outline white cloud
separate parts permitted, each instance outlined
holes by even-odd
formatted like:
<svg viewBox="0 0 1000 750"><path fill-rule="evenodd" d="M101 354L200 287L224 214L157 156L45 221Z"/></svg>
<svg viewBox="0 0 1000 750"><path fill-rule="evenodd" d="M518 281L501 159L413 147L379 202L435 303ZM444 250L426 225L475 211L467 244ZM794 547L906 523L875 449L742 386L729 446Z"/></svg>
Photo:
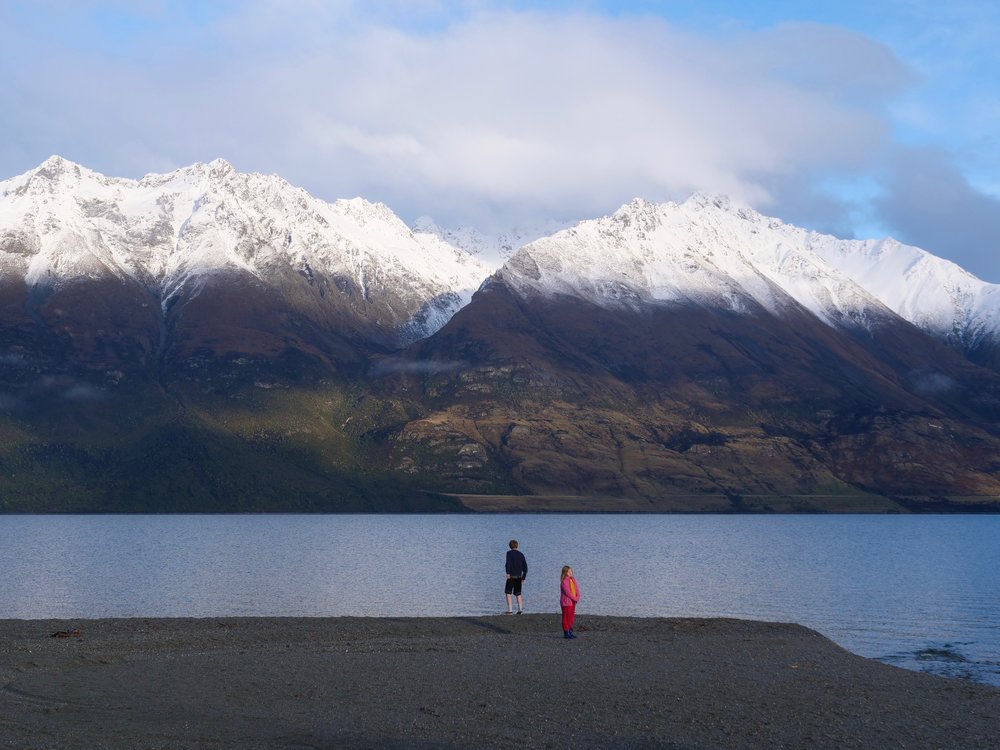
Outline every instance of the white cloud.
<svg viewBox="0 0 1000 750"><path fill-rule="evenodd" d="M495 11L485 2L374 3L260 0L222 5L228 11L189 37L166 36L123 63L121 55L62 44L31 66L13 69L1 124L19 146L3 145L0 159L33 152L27 167L56 151L105 172L136 176L222 155L241 169L278 173L326 199L359 195L386 202L408 219L429 213L441 224L497 225L602 214L635 196L656 200L684 198L695 189L723 193L785 218L823 229L848 226L849 207L823 191L824 180L869 179L893 149L889 110L915 78L888 48L859 33L820 24L790 24L713 39L652 18L615 19L596 15Z"/></svg>
<svg viewBox="0 0 1000 750"><path fill-rule="evenodd" d="M727 47L660 22L522 13L489 13L432 33L414 33L350 23L350 34L340 35L339 18L323 35L312 29L271 29L274 39L288 39L300 51L277 64L240 60L242 75L233 75L243 99L264 99L286 124L293 151L320 155L310 163L285 166L283 172L328 192L373 191L403 212L425 212L453 221L484 206L502 213L531 205L548 214L585 215L609 209L637 194L654 199L681 197L696 189L721 192L764 206L776 200L762 177L819 169L858 170L881 148L888 132L881 105L908 82L906 70L881 46L845 30L811 25L745 35ZM843 46L852 61L843 66L834 51Z"/></svg>

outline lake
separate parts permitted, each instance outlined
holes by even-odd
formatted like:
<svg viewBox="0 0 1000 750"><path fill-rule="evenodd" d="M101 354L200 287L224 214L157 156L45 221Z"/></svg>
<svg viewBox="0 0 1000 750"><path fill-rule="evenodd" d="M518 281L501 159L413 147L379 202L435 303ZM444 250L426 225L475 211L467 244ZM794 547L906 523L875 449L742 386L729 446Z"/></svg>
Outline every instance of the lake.
<svg viewBox="0 0 1000 750"><path fill-rule="evenodd" d="M503 611L503 563L508 540L516 537L530 564L524 598L528 612L558 612L558 575L563 564L573 565L583 592L577 623L585 625L587 614L682 617L715 616L794 622L812 627L853 652L908 668L1000 684L1000 516L839 516L567 515L502 514L494 515L158 515L136 516L0 516L0 618L41 618L287 616L479 616Z"/></svg>

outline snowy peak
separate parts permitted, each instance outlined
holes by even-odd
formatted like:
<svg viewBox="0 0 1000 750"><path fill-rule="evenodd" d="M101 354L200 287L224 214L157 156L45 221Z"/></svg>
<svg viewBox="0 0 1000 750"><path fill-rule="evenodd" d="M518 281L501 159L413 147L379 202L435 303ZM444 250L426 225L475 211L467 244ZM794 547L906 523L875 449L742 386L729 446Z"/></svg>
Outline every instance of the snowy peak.
<svg viewBox="0 0 1000 750"><path fill-rule="evenodd" d="M608 217L587 222L530 244L517 253L500 273L519 286L539 293L576 295L602 305L629 305L676 303L725 308L743 314L762 309L779 316L800 305L831 325L869 326L889 313L880 302L786 233L781 223L773 223L749 209L734 206L726 200L699 195L680 205L674 203L656 204L637 198Z"/></svg>
<svg viewBox="0 0 1000 750"><path fill-rule="evenodd" d="M423 216L414 223L413 232L419 236L432 237L475 256L494 272L521 247L543 237L549 236L570 226L568 222L548 221L528 226L516 227L505 231L489 234L470 227L451 229L439 227L430 217Z"/></svg>
<svg viewBox="0 0 1000 750"><path fill-rule="evenodd" d="M1000 342L1000 286L981 281L950 262L892 240L870 241L843 240L794 227L723 197L700 193L683 203L654 204L637 197L606 218L589 221L524 246L503 268L499 275L523 290L549 295L560 294L578 296L604 306L676 303L717 306L744 314L761 309L780 315L792 307L803 307L829 325L870 328L894 314L961 348L970 349L987 340Z"/></svg>
<svg viewBox="0 0 1000 750"><path fill-rule="evenodd" d="M1000 339L1000 286L980 280L957 265L918 248L902 244L893 239L858 241L842 241L822 235L810 235L810 248L840 271L854 279L885 304L910 322L968 352L993 339Z"/></svg>
<svg viewBox="0 0 1000 750"><path fill-rule="evenodd" d="M20 197L31 195L42 196L75 190L86 184L108 183L110 180L82 166L57 155L53 155L44 161L39 166L20 175L0 182L0 198L7 198L11 196Z"/></svg>
<svg viewBox="0 0 1000 750"><path fill-rule="evenodd" d="M195 164L167 174L148 174L140 180L109 178L54 156L34 170L0 184L0 274L21 276L31 286L57 287L83 279L113 277L135 281L168 304L175 296L197 294L207 279L219 273L242 273L269 285L314 284L320 279L347 296L360 315L376 317L376 325L398 329L406 339L432 334L467 300L491 270L471 255L443 242L418 238L387 206L358 199L323 202L276 176L240 172L223 159Z"/></svg>
<svg viewBox="0 0 1000 750"><path fill-rule="evenodd" d="M79 177L83 171L82 167L57 155L53 155L47 159L35 169L30 172L31 177L52 183L58 182L65 176L69 174L73 174Z"/></svg>
<svg viewBox="0 0 1000 750"><path fill-rule="evenodd" d="M57 182L67 177L80 179L85 176L96 177L95 173L76 163L57 155L52 155L37 167L27 173L35 178L52 182Z"/></svg>
<svg viewBox="0 0 1000 750"><path fill-rule="evenodd" d="M810 254L859 287L908 322L968 353L988 341L1000 342L1000 286L980 280L954 263L915 247L903 244L891 238L876 240L846 240L802 229L763 215L747 207L734 205L730 200L701 194L690 200L704 211L718 210L754 225L774 242L797 248L797 252Z"/></svg>

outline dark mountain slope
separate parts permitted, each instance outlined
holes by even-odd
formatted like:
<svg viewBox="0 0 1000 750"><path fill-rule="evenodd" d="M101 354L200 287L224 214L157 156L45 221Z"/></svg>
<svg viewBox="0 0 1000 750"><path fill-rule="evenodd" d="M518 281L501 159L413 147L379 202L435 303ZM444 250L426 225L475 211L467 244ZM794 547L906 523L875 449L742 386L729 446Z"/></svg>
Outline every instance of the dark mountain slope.
<svg viewBox="0 0 1000 750"><path fill-rule="evenodd" d="M434 336L415 345L394 361L396 369L412 373L395 381L413 389L418 379L435 412L402 428L397 437L396 466L432 461L455 490L472 492L505 469L525 492L656 497L677 493L722 493L730 497L865 492L893 495L996 495L1000 489L996 419L1000 380L899 319L871 332L831 328L806 312L779 318L759 309L749 315L681 305L650 305L639 311L603 307L572 296L521 296L501 279L493 282Z"/></svg>

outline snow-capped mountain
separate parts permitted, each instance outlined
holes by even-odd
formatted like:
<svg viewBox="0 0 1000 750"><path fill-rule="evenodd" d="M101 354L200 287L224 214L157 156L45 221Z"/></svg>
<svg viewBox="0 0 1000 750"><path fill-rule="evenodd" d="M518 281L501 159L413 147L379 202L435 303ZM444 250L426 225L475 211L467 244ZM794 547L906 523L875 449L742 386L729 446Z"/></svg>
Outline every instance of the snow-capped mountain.
<svg viewBox="0 0 1000 750"><path fill-rule="evenodd" d="M411 230L385 206L358 199L326 203L274 176L240 173L220 160L138 180L109 178L54 156L34 170L0 183L0 434L0 489L26 510L376 509L390 495L410 509L415 491L642 499L643 510L963 509L967 506L997 508L1000 407L1000 373L969 360L967 350L999 338L997 289L922 251L895 243L842 241L793 227L717 198L699 195L681 204L634 201L610 216L547 233L544 228L491 239L471 231L448 232L423 221Z"/></svg>
<svg viewBox="0 0 1000 750"><path fill-rule="evenodd" d="M178 299L195 297L210 279L232 272L261 284L283 287L286 294L295 294L288 286L325 284L332 293L347 297L351 307L383 329L396 332L403 343L432 333L466 302L491 269L473 256L431 235L413 233L388 207L357 199L327 203L275 176L239 173L223 159L137 180L106 177L56 156L23 175L0 182L0 276L23 278L29 287L59 289L76 282L109 278L134 282L152 293L166 311Z"/></svg>
<svg viewBox="0 0 1000 750"><path fill-rule="evenodd" d="M794 227L722 198L697 194L684 203L651 204L638 198L608 217L585 222L524 246L498 274L517 288L547 295L570 294L608 307L677 302L747 312L761 308L779 316L793 304L801 305L829 325L870 327L893 313L966 351L987 339L1000 340L1000 286L978 280L954 264L890 239L879 241L843 240Z"/></svg>
<svg viewBox="0 0 1000 750"><path fill-rule="evenodd" d="M984 347L1000 348L1000 285L984 283L952 263L892 240L870 241L843 240L794 227L721 198L697 194L684 203L651 204L638 198L610 216L567 227L554 221L490 236L472 229L444 230L425 217L409 228L388 207L359 199L325 202L275 176L240 173L222 159L136 180L107 177L56 156L25 174L0 182L0 279L22 281L27 289L52 293L83 283L109 279L144 292L166 321L170 310L180 310L225 278L236 278L283 300L323 328L342 326L344 313L358 319L346 327L351 337L370 338L390 349L434 334L462 307L491 272L525 292L576 295L602 305L635 307L648 303L692 303L739 312L763 309L777 316L804 308L828 325L869 329L894 313L969 355Z"/></svg>
<svg viewBox="0 0 1000 750"><path fill-rule="evenodd" d="M850 487L902 495L992 495L1000 489L997 473L1000 373L978 366L939 338L910 323L813 249L818 237L715 198L697 196L680 205L634 201L607 218L589 221L522 247L440 331L402 352L397 370L424 373L433 394L449 394L436 413L407 425L394 445L400 468L431 462L436 473L479 492L503 472L536 493L660 497L678 490L739 495L733 509L745 511L744 496L805 495Z"/></svg>
<svg viewBox="0 0 1000 750"><path fill-rule="evenodd" d="M726 202L697 196L683 204L654 204L637 199L606 218L588 221L522 248L500 273L516 286L542 293L576 295L600 305L637 307L647 303L685 303L744 312L762 308L779 317L796 302L828 323L866 324L868 316L879 313L883 306L876 299L799 244L777 236L759 215L735 210Z"/></svg>
<svg viewBox="0 0 1000 750"><path fill-rule="evenodd" d="M805 239L806 245L820 257L856 282L902 317L924 330L948 341L961 351L972 352L985 343L1000 340L1000 286L979 279L955 264L918 248L902 244L891 238L881 240L847 241L809 232ZM805 231L786 226L787 233L802 235Z"/></svg>
<svg viewBox="0 0 1000 750"><path fill-rule="evenodd" d="M437 239L457 248L464 250L495 270L512 256L521 247L541 238L549 236L571 226L572 222L549 221L527 226L517 227L490 235L472 227L462 227L455 229L441 228L429 217L424 216L419 218L414 224L413 230L418 238L428 237Z"/></svg>

